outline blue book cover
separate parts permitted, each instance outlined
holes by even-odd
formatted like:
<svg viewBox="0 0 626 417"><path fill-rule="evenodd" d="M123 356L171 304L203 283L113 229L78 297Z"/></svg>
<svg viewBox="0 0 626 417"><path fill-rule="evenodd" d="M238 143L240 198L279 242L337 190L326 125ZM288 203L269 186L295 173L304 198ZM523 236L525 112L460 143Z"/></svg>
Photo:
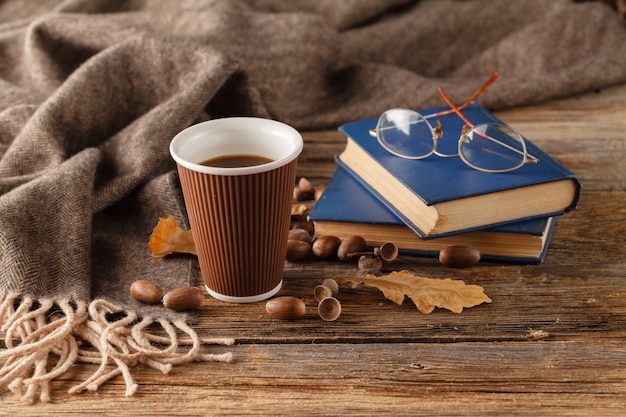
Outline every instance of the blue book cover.
<svg viewBox="0 0 626 417"><path fill-rule="evenodd" d="M401 219L365 187L343 168L339 166L326 186L324 193L316 203L309 215L309 220L314 222L316 235L333 235L343 238L352 235L362 235L372 247L388 242L393 242L405 253L428 256L437 256L440 249L448 246L459 245L475 247L481 252L482 259L522 263L539 263L544 260L554 226L556 221L555 217L545 217L513 223L484 230L476 231L427 240L422 239L403 223Z"/></svg>
<svg viewBox="0 0 626 417"><path fill-rule="evenodd" d="M472 231L527 219L559 215L574 209L578 202L582 185L576 176L525 138L528 153L539 159L538 163L525 165L514 171L506 173L488 173L479 171L468 166L458 157L444 158L433 155L419 161L401 158L386 151L370 133L376 126L377 118L343 124L338 130L347 136L346 148L337 158L338 164L344 167L374 193L410 228L421 237L425 239ZM439 141L438 148L442 153L454 154L464 123L455 113L437 117L443 128L443 136ZM502 122L478 104L472 103L461 112L474 124ZM443 107L419 112L425 115L447 109Z"/></svg>

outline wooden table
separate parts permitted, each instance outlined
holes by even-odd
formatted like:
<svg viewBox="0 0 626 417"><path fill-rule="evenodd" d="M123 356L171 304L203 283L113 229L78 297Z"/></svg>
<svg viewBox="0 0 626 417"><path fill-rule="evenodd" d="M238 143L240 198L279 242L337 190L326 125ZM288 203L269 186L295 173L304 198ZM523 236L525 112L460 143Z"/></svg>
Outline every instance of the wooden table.
<svg viewBox="0 0 626 417"><path fill-rule="evenodd" d="M54 402L24 406L13 394L0 394L0 415L112 415L121 416L245 414L296 415L604 415L626 415L626 85L530 107L502 111L497 114L581 177L584 188L578 209L560 218L544 264L527 266L485 263L463 270L449 269L428 258L412 258L395 265L429 277L449 277L482 286L494 302L464 310L460 315L440 309L424 316L407 300L401 307L384 298L377 290L342 288L338 296L344 309L336 322L324 322L317 316L313 288L327 278L354 273L354 265L335 261L311 261L287 264L283 294L305 298L308 314L298 321L278 321L265 314L264 303L234 306L206 297L197 329L202 336L228 336L237 339L234 347L210 347L214 353L232 351L236 357L232 363L195 363L176 368L167 376L141 366L134 369L139 389L135 397L124 397L124 384L121 376L104 385L97 393L66 395L67 389L94 372L92 366L77 366L62 380L54 383ZM317 183L326 182L336 168L332 157L344 148L345 138L332 130L305 134L306 143L298 173Z"/></svg>

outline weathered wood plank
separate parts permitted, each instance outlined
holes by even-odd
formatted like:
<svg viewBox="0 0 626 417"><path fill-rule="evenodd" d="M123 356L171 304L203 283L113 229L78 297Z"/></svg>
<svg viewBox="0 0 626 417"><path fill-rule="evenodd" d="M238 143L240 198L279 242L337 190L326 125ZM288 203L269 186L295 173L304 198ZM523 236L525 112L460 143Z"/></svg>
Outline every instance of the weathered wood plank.
<svg viewBox="0 0 626 417"><path fill-rule="evenodd" d="M135 398L120 397L123 387L119 378L98 392L63 397L52 404L41 404L21 409L20 416L38 416L52 414L73 415L122 413L126 415L255 415L267 413L285 415L439 415L461 414L468 415L527 415L537 411L542 415L586 415L577 408L581 404L594 404L595 411L602 415L620 415L626 400L625 346L618 344L551 342L510 343L397 344L269 345L247 345L235 347L236 359L232 364L195 364L174 370L166 379L155 378L154 371L140 370L137 379L142 386ZM63 390L85 377L84 372L78 370L72 377L56 383ZM2 399L3 412L17 405L12 397Z"/></svg>

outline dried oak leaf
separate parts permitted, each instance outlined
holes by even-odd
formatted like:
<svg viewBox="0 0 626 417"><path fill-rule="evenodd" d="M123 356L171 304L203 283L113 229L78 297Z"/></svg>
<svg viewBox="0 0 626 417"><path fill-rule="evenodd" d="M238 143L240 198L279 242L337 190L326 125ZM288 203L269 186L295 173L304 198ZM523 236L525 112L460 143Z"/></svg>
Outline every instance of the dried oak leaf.
<svg viewBox="0 0 626 417"><path fill-rule="evenodd" d="M291 211L291 216L302 217L306 215L311 209L311 206L306 204L296 203L297 204L292 204Z"/></svg>
<svg viewBox="0 0 626 417"><path fill-rule="evenodd" d="M191 231L180 229L172 215L167 218L160 218L158 223L154 228L148 244L148 247L155 258L160 258L173 253L189 253L197 256L197 254Z"/></svg>
<svg viewBox="0 0 626 417"><path fill-rule="evenodd" d="M340 277L334 279L340 284L347 284L351 282L353 289L360 284L378 288L386 297L400 306L408 295L421 313L428 314L433 311L435 307L444 308L459 314L463 309L475 306L484 302L489 303L493 300L484 294L482 286L475 285L466 285L462 280L440 279L427 278L413 275L408 271L395 271L383 276L377 276L369 274L364 277Z"/></svg>

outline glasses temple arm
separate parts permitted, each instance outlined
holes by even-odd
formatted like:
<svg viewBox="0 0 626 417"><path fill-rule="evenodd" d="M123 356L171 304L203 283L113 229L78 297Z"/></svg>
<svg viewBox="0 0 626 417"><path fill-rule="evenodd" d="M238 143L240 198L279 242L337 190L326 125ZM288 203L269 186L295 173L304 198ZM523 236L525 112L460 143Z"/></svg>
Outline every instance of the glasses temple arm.
<svg viewBox="0 0 626 417"><path fill-rule="evenodd" d="M499 72L494 72L488 80L474 93L463 103L457 107L460 110L466 107L488 88L492 84L496 81L499 75ZM454 108L438 112L433 115L429 115L428 117L433 117L440 116L453 113L455 112Z"/></svg>
<svg viewBox="0 0 626 417"><path fill-rule="evenodd" d="M457 114L465 123L465 124L471 128L474 128L474 125L463 115L458 107L454 105L452 101L450 99L445 93L442 88L438 88L438 91L440 95L447 104L451 107L452 111L453 112Z"/></svg>

